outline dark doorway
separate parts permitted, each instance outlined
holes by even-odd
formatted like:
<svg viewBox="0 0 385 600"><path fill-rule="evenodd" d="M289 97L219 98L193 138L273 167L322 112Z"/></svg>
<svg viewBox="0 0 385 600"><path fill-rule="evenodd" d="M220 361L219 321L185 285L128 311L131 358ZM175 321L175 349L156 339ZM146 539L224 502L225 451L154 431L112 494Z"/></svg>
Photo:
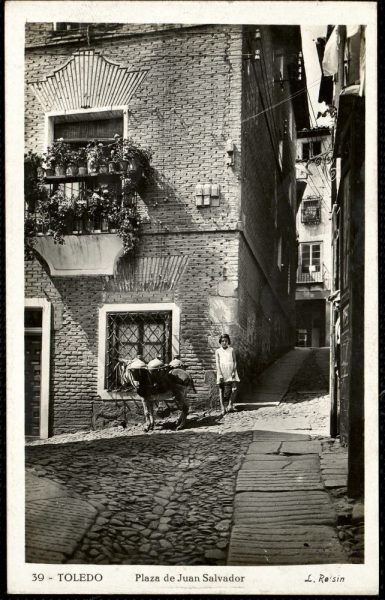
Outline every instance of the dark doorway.
<svg viewBox="0 0 385 600"><path fill-rule="evenodd" d="M300 301L296 301L296 322L297 338L296 345L306 347L318 347L325 346L325 300L302 300Z"/></svg>

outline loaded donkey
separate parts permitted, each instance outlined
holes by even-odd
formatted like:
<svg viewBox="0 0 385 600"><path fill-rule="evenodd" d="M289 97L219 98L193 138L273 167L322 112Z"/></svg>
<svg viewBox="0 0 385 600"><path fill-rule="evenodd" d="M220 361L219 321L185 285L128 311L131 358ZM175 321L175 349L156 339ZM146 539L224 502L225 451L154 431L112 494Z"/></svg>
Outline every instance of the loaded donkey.
<svg viewBox="0 0 385 600"><path fill-rule="evenodd" d="M176 430L184 428L189 410L187 395L190 389L196 394L194 383L190 375L184 369L178 355L166 366L159 357L146 364L139 354L133 361L120 360L120 375L123 384L128 387L132 387L141 398L145 419L144 432L154 430L154 406L161 401L173 400L181 412L176 424Z"/></svg>

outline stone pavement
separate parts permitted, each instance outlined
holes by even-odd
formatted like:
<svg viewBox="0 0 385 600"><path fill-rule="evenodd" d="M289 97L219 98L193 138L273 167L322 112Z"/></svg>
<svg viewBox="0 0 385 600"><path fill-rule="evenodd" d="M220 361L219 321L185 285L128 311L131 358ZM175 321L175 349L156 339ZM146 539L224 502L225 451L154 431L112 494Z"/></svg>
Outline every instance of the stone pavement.
<svg viewBox="0 0 385 600"><path fill-rule="evenodd" d="M77 494L69 492L67 488L46 478L41 478L31 470L26 472L26 562L59 563L64 561L66 555L71 555L96 516L98 510L93 505L85 501Z"/></svg>
<svg viewBox="0 0 385 600"><path fill-rule="evenodd" d="M262 372L253 390L243 397L239 403L235 403L240 407L250 405L278 405L285 395L295 375L301 367L303 363L312 353L314 349L308 348L294 348L275 361L275 362Z"/></svg>
<svg viewBox="0 0 385 600"><path fill-rule="evenodd" d="M253 438L237 477L233 520L227 564L240 566L257 565L272 565L342 563L351 562L340 541L337 529L337 513L323 483L321 475L320 458L322 454L322 443L318 440L312 440L309 435L280 432L257 431L253 431Z"/></svg>
<svg viewBox="0 0 385 600"><path fill-rule="evenodd" d="M327 394L302 394L291 391L278 406L258 406L222 417L190 415L186 430L175 432L170 418L158 421L155 432L145 435L138 427L68 434L28 444L26 448L27 483L27 524L26 535L27 561L84 564L234 565L291 564L362 562L363 548L362 509L352 527L349 522L353 508L343 498L346 488L346 451L327 437L329 402ZM314 354L307 354L297 377L306 387L309 360L314 362ZM352 538L357 530L360 536L357 543Z"/></svg>

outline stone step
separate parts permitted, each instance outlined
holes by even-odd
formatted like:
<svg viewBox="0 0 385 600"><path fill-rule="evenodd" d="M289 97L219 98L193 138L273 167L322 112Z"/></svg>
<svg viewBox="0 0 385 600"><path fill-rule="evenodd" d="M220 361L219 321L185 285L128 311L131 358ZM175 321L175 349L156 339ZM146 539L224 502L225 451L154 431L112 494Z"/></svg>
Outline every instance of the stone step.
<svg viewBox="0 0 385 600"><path fill-rule="evenodd" d="M310 436L306 434L300 434L284 432L266 431L261 430L253 431L253 441L277 441L275 440L284 441L294 441L298 440L302 441L311 440Z"/></svg>
<svg viewBox="0 0 385 600"><path fill-rule="evenodd" d="M319 473L308 472L304 473L293 471L241 470L238 474L236 485L236 492L247 491L276 491L307 490L322 490L323 488Z"/></svg>
<svg viewBox="0 0 385 600"><path fill-rule="evenodd" d="M279 450L282 442L278 440L279 441L270 440L272 441L265 441L251 442L248 450L247 454L276 454Z"/></svg>
<svg viewBox="0 0 385 600"><path fill-rule="evenodd" d="M303 441L305 442L297 441L284 441L280 449L280 454L320 454L322 449L320 441L316 440Z"/></svg>
<svg viewBox="0 0 385 600"><path fill-rule="evenodd" d="M254 526L288 522L293 523L310 525L315 524L323 524L332 525L337 523L337 516L327 492L321 491L301 491L301 493L295 492L241 492L236 494L234 505L234 524L239 525L247 525Z"/></svg>
<svg viewBox="0 0 385 600"><path fill-rule="evenodd" d="M310 472L319 472L319 461L317 455L305 455L304 460L297 460L298 457L293 455L291 456L282 457L274 455L246 455L243 462L242 469L251 470L249 469L272 470L300 470ZM269 456L270 460L266 460Z"/></svg>
<svg viewBox="0 0 385 600"><path fill-rule="evenodd" d="M294 525L271 527L253 527L237 525L232 528L227 564L234 566L269 565L288 565L348 563L348 559L338 539L336 532L332 527L324 525L314 525L310 526Z"/></svg>

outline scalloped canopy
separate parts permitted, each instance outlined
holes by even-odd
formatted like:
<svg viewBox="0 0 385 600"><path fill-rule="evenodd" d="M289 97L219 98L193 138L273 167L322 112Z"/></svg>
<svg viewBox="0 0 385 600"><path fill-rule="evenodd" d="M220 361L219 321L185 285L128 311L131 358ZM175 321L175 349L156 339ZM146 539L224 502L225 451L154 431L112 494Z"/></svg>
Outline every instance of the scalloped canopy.
<svg viewBox="0 0 385 600"><path fill-rule="evenodd" d="M127 105L147 75L148 69L137 71L129 71L127 67L123 67L106 59L94 50L84 50L77 52L61 67L56 70L43 81L31 82L31 86L36 96L46 111L53 111L58 110L66 111L74 109Z"/></svg>

